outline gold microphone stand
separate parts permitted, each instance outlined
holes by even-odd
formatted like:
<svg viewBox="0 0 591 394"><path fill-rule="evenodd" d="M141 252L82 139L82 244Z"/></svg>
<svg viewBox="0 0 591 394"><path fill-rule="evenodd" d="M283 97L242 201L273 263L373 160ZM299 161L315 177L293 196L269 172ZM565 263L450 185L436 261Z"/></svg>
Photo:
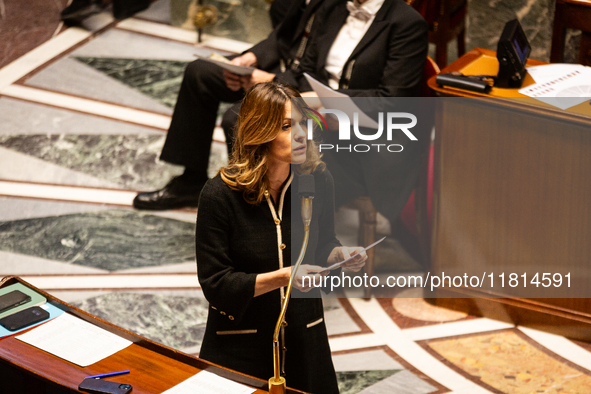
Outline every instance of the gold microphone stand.
<svg viewBox="0 0 591 394"><path fill-rule="evenodd" d="M269 394L286 394L286 381L284 377L280 376L280 369L279 336L280 332L285 316L289 301L295 275L303 260L305 255L309 238L309 232L312 215L312 198L302 198L302 218L304 225L304 237L299 257L294 267L293 266L283 302L280 315L275 327L273 339L273 352L274 376L269 379Z"/></svg>

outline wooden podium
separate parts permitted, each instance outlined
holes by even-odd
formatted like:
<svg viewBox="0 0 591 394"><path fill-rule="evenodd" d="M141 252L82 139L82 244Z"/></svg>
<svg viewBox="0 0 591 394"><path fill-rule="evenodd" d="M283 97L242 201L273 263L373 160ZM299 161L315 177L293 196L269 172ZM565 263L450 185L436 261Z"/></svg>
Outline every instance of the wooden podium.
<svg viewBox="0 0 591 394"><path fill-rule="evenodd" d="M0 288L19 282L42 294L51 304L84 320L133 342L130 346L115 354L87 367L82 368L20 341L11 336L0 339L0 381L2 393L43 394L72 393L82 393L76 389L84 377L102 373L130 369L130 374L112 378L113 381L128 383L133 386L132 394L160 394L201 371L206 370L228 379L257 389L256 394L268 393L268 381L262 380L242 374L191 356L154 342L97 318L38 289L16 277L6 277L0 283ZM287 394L303 394L303 392L287 388ZM272 351L272 342L269 346L270 356Z"/></svg>
<svg viewBox="0 0 591 394"><path fill-rule="evenodd" d="M520 94L516 89L493 89L489 95L438 86L432 77L428 82L429 86L441 96L449 97L437 101L433 197L432 263L431 274L459 271L476 266L487 273L513 272L521 274L523 269L535 270L537 266L552 267L554 272L573 271L573 280L579 282L590 269L591 254L591 106L588 100L564 111ZM478 298L437 298L433 301L438 305L584 340L591 340L591 299L577 297L574 293L566 298L519 298L512 295L510 289L495 286L495 294L502 298L491 298L492 293L467 288L451 289L449 294L459 296L472 295ZM495 51L476 48L446 68L441 73L459 71L467 75L497 75L498 65ZM523 87L535 82L527 75ZM530 66L544 63L529 61Z"/></svg>

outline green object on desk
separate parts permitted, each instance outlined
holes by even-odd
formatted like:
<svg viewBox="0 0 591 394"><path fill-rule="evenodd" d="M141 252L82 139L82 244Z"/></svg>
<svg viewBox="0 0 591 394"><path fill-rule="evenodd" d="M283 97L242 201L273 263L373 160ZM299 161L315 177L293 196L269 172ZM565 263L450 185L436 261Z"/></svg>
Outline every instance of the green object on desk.
<svg viewBox="0 0 591 394"><path fill-rule="evenodd" d="M46 302L46 298L40 294L24 285L20 283L17 283L0 289L0 296L11 292L15 290L18 290L31 297L31 300L23 304L10 309L0 313L0 319L6 316L11 315L17 312L33 306L40 306Z"/></svg>

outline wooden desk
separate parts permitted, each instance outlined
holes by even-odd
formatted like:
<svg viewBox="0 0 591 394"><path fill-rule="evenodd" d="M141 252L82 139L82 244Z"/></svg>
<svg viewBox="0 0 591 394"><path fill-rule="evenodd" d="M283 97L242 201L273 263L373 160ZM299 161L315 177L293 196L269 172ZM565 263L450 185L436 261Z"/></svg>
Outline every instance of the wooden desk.
<svg viewBox="0 0 591 394"><path fill-rule="evenodd" d="M564 111L519 94L516 89L493 89L490 96L439 87L432 78L428 84L442 96L449 96L437 102L433 197L432 264L431 273L470 270L476 266L483 272L520 272L538 267L553 267L553 271L588 272L591 259L591 180L591 108L588 101ZM512 295L511 289L495 287L495 293L465 288L448 291L447 295L474 295L480 299L437 298L434 302L438 305L552 332L578 339L591 340L591 300L586 298L518 298ZM442 71L460 71L466 74L495 74L497 68L495 52L476 48ZM505 298L489 298L493 293ZM472 99L456 99L452 97L472 97ZM526 84L534 82L528 77ZM530 60L529 64L541 64Z"/></svg>
<svg viewBox="0 0 591 394"><path fill-rule="evenodd" d="M448 66L441 70L441 74L457 71L467 75L497 75L499 69L499 65L495 51L481 48L475 48ZM432 76L428 82L428 86L440 96L447 97L526 97L517 91L519 89L507 89L492 87L490 94L485 94L449 87L442 87L436 84L436 76ZM524 80L523 87L529 86L535 82L528 73ZM535 60L529 59L527 65L532 66L542 65L547 63Z"/></svg>
<svg viewBox="0 0 591 394"><path fill-rule="evenodd" d="M439 86L436 82L436 74L427 81L428 87L434 91L440 97L455 97L494 98L496 102L525 109L526 108L537 110L555 117L559 117L567 119L578 119L584 122L588 121L591 116L591 106L587 101L564 111L555 107L519 93L517 89L502 88L492 87L489 94L474 92L451 87L445 87ZM442 70L442 74L456 71L468 75L497 75L499 66L495 51L482 48L475 48ZM522 87L523 88L535 83L530 75L526 74ZM543 65L548 63L536 60L530 59L527 62L527 66L534 66ZM577 115L583 115L578 118Z"/></svg>
<svg viewBox="0 0 591 394"><path fill-rule="evenodd" d="M268 382L239 373L191 356L154 342L113 325L89 314L50 295L15 277L6 277L0 283L0 288L19 282L44 295L51 304L76 316L133 342L130 346L111 356L87 367L82 368L20 341L13 336L0 339L0 392L33 394L42 393L81 393L77 389L79 383L87 376L108 372L130 369L131 373L113 380L133 385L133 394L159 394L189 378L202 370L207 370L234 381L256 388L256 394L267 393ZM299 390L287 389L289 394L304 394ZM268 349L271 353L271 342Z"/></svg>

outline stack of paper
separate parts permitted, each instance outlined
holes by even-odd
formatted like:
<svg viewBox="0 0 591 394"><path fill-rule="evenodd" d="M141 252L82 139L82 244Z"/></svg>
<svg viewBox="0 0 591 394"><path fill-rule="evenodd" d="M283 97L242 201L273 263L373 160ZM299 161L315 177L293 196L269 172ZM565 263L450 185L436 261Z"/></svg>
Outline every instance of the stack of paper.
<svg viewBox="0 0 591 394"><path fill-rule="evenodd" d="M256 390L206 371L202 371L197 374L168 390L161 394L250 394L256 391Z"/></svg>
<svg viewBox="0 0 591 394"><path fill-rule="evenodd" d="M530 67L527 70L536 83L525 88L519 90L519 92L527 96L535 98L546 103L562 109L566 109L591 99L591 67L575 64L549 64L540 66Z"/></svg>
<svg viewBox="0 0 591 394"><path fill-rule="evenodd" d="M132 342L67 313L60 316L24 334L17 337L17 339L73 363L83 367L93 364L129 346Z"/></svg>
<svg viewBox="0 0 591 394"><path fill-rule="evenodd" d="M244 76L251 75L255 69L254 67L239 66L232 63L223 56L213 53L208 57L196 55L199 59L212 63L237 75Z"/></svg>
<svg viewBox="0 0 591 394"><path fill-rule="evenodd" d="M354 120L354 114L357 113L359 118L358 117L359 126L375 129L379 129L379 124L364 113L355 103L350 97L345 94L336 91L320 82L307 73L304 73L304 76L312 88L318 96L324 108L333 109L337 109L347 114L350 120Z"/></svg>

